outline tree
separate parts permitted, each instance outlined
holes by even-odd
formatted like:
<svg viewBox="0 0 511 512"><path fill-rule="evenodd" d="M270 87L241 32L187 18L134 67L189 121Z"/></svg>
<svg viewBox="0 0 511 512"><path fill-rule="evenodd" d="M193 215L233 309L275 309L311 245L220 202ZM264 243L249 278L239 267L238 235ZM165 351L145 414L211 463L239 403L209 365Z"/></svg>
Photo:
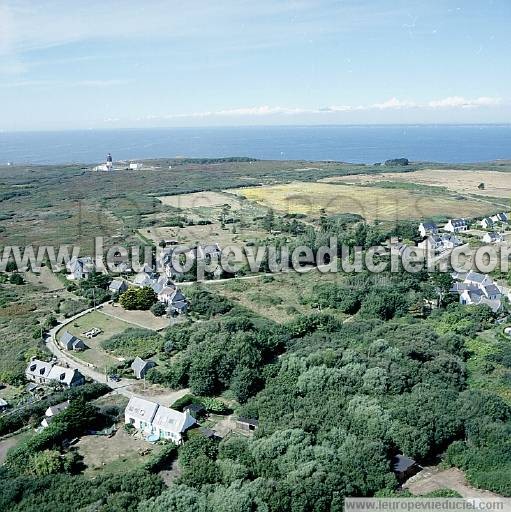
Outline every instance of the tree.
<svg viewBox="0 0 511 512"><path fill-rule="evenodd" d="M119 296L119 303L127 310L149 310L153 304L157 302L157 297L154 291L150 287L136 288L132 287Z"/></svg>
<svg viewBox="0 0 511 512"><path fill-rule="evenodd" d="M10 284L19 285L23 285L25 282L21 274L17 273L13 273L10 275L9 282Z"/></svg>
<svg viewBox="0 0 511 512"><path fill-rule="evenodd" d="M138 309L138 294L137 289L133 288L128 288L124 293L119 296L119 302L123 308L129 310L133 310Z"/></svg>
<svg viewBox="0 0 511 512"><path fill-rule="evenodd" d="M164 303L160 302L156 302L150 307L150 311L156 316L159 317L163 316L166 312L166 306Z"/></svg>
<svg viewBox="0 0 511 512"><path fill-rule="evenodd" d="M157 297L154 291L149 287L142 287L138 292L138 309L142 310L146 310L150 309L153 304L157 302Z"/></svg>

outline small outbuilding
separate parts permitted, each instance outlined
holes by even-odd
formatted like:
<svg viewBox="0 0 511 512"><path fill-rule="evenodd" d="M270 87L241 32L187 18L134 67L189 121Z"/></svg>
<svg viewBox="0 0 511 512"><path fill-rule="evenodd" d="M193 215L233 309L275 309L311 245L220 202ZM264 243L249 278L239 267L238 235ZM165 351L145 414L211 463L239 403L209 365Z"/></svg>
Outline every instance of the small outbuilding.
<svg viewBox="0 0 511 512"><path fill-rule="evenodd" d="M258 420L253 418L239 417L236 421L236 426L241 430L247 431L248 432L252 432L256 430L257 430L259 424Z"/></svg>
<svg viewBox="0 0 511 512"><path fill-rule="evenodd" d="M392 458L391 465L392 463L392 469L398 480L402 481L406 480L418 472L421 468L414 459L408 457L402 454L398 454Z"/></svg>
<svg viewBox="0 0 511 512"><path fill-rule="evenodd" d="M133 361L131 365L131 369L133 370L134 374L137 379L141 379L145 378L145 376L148 370L156 366L156 362L148 360L146 361L140 358L141 357L136 357L134 361Z"/></svg>
<svg viewBox="0 0 511 512"><path fill-rule="evenodd" d="M126 281L119 279L115 279L110 283L109 287L109 291L112 293L116 293L120 294L125 292L127 290L128 286L126 282Z"/></svg>
<svg viewBox="0 0 511 512"><path fill-rule="evenodd" d="M71 350L76 351L84 350L86 347L84 341L70 334L68 331L65 331L62 336L60 340L61 345L67 350Z"/></svg>
<svg viewBox="0 0 511 512"><path fill-rule="evenodd" d="M206 410L202 404L197 403L193 403L188 405L183 408L183 411L187 411L196 419L206 414Z"/></svg>

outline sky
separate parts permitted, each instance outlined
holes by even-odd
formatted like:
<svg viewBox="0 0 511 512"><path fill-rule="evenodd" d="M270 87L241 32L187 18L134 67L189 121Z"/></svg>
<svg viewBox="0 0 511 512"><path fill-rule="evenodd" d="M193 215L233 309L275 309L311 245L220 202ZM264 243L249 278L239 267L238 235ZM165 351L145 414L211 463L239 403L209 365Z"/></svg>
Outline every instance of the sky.
<svg viewBox="0 0 511 512"><path fill-rule="evenodd" d="M201 126L418 123L511 123L511 2L507 0L193 0L77 0L0 0L0 127L1 131L181 126Z"/></svg>

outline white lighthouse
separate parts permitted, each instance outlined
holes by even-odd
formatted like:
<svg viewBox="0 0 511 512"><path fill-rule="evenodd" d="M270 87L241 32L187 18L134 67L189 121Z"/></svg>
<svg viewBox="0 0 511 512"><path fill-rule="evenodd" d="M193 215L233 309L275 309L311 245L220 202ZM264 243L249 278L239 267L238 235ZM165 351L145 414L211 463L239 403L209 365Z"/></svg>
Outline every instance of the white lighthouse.
<svg viewBox="0 0 511 512"><path fill-rule="evenodd" d="M108 153L106 160L106 166L108 171L111 171L113 166L112 157L110 153Z"/></svg>

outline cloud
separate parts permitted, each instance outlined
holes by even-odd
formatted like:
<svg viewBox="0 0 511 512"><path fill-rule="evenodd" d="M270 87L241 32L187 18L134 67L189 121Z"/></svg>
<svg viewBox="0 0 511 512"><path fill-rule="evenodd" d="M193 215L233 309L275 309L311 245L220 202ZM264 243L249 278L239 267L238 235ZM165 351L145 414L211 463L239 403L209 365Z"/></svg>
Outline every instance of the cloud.
<svg viewBox="0 0 511 512"><path fill-rule="evenodd" d="M308 108L273 106L266 105L209 111L148 116L136 120L159 120L204 118L247 117L282 116L290 116L304 114L311 114L324 115L347 112L389 110L414 110L456 109L496 107L503 104L501 98L491 97L481 97L473 99L469 99L458 96L453 96L421 103L413 100L400 100L394 97L380 103L361 105L336 105L314 108Z"/></svg>
<svg viewBox="0 0 511 512"><path fill-rule="evenodd" d="M468 99L458 96L452 96L440 100L436 100L428 102L427 106L431 108L466 108L489 107L497 106L501 104L501 98L489 97L481 97L473 99Z"/></svg>

